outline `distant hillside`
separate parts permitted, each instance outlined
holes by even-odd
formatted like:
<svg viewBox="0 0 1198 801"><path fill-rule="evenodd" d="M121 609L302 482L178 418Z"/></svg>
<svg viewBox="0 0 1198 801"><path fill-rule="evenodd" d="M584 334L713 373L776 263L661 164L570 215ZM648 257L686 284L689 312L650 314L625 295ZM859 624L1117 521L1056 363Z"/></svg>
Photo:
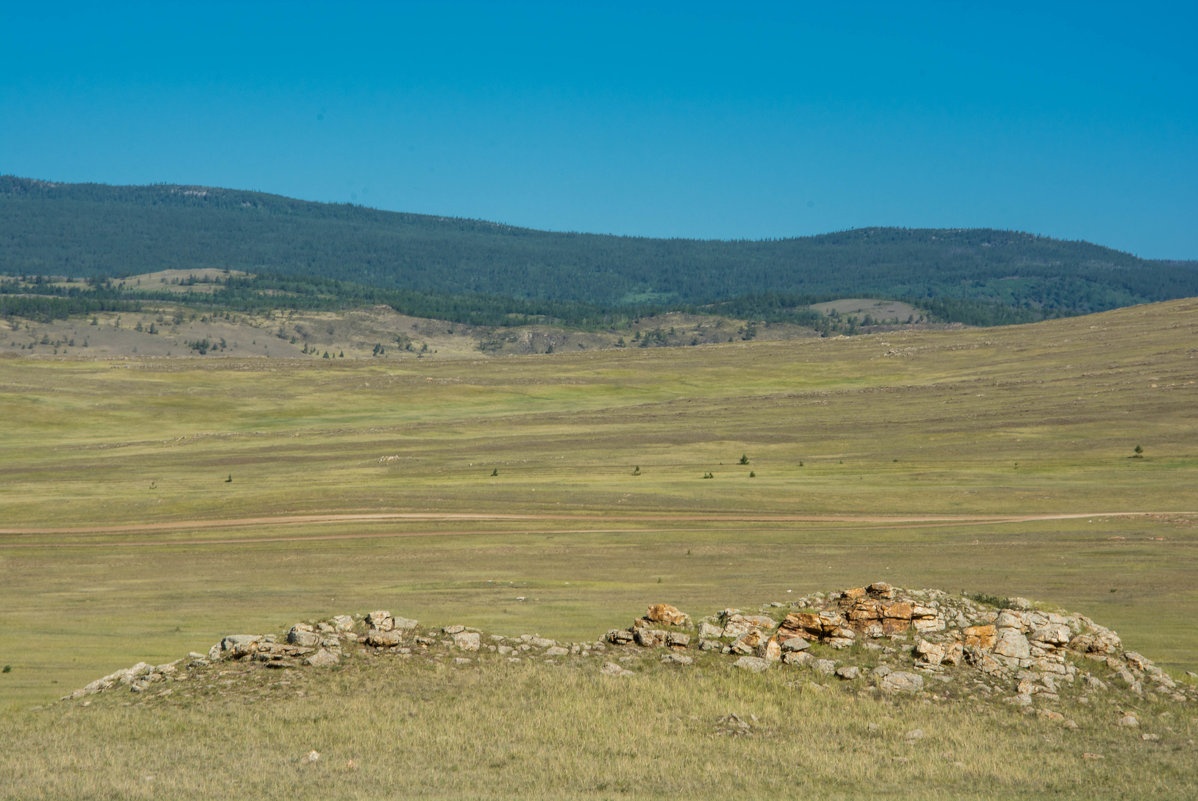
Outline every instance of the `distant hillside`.
<svg viewBox="0 0 1198 801"><path fill-rule="evenodd" d="M980 229L956 230L869 228L811 237L765 241L719 241L641 238L536 231L480 221L380 211L356 206L313 203L256 192L189 186L116 187L92 184L61 184L4 176L0 180L0 274L111 277L169 269L217 268L335 279L385 289L611 305L651 302L671 307L773 293L834 297L878 297L981 301L1031 311L1036 317L1084 313L1138 303L1198 295L1198 264L1151 261L1088 243L1062 241L1015 232Z"/></svg>

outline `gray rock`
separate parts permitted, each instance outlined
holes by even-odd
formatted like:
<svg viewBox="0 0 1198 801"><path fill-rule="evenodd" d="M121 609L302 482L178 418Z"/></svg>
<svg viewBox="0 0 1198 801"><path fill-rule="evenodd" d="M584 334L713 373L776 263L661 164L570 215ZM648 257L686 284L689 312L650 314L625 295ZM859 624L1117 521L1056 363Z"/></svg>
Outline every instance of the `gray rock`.
<svg viewBox="0 0 1198 801"><path fill-rule="evenodd" d="M665 664L688 665L693 664L693 658L684 654L678 653L671 653L664 655L661 661Z"/></svg>
<svg viewBox="0 0 1198 801"><path fill-rule="evenodd" d="M835 671L835 675L842 680L855 680L859 678L861 674L860 668L856 666L840 666Z"/></svg>
<svg viewBox="0 0 1198 801"><path fill-rule="evenodd" d="M398 645L401 641L402 637L401 632L392 628L387 630L373 628L367 632L366 639L367 644L376 647L393 647Z"/></svg>
<svg viewBox="0 0 1198 801"><path fill-rule="evenodd" d="M322 649L304 659L304 663L313 667L329 667L338 665L340 662L340 656L334 652L329 650Z"/></svg>
<svg viewBox="0 0 1198 801"><path fill-rule="evenodd" d="M569 655L569 649L564 647L555 645L545 650L544 655L548 657L561 657Z"/></svg>
<svg viewBox="0 0 1198 801"><path fill-rule="evenodd" d="M923 677L911 672L901 671L892 671L881 678L878 686L884 692L889 694L917 692L923 688L924 682Z"/></svg>
<svg viewBox="0 0 1198 801"><path fill-rule="evenodd" d="M666 632L663 630L658 630L642 628L637 628L634 633L634 637L637 644L642 647L660 647L665 644Z"/></svg>
<svg viewBox="0 0 1198 801"><path fill-rule="evenodd" d="M835 671L837 667L837 661L829 659L815 659L811 664L812 668L817 672L823 675L832 675Z"/></svg>
<svg viewBox="0 0 1198 801"><path fill-rule="evenodd" d="M789 652L795 652L807 650L810 646L810 641L801 637L791 637L781 642L781 649L784 653Z"/></svg>
<svg viewBox="0 0 1198 801"><path fill-rule="evenodd" d="M761 673L768 669L770 664L767 660L758 657L748 656L742 656L735 661L734 666L741 669L756 673Z"/></svg>
<svg viewBox="0 0 1198 801"><path fill-rule="evenodd" d="M600 674L611 676L627 676L634 675L632 671L628 670L617 664L612 662L606 662L600 669Z"/></svg>
<svg viewBox="0 0 1198 801"><path fill-rule="evenodd" d="M1017 660L1023 660L1030 659L1031 654L1029 642L1019 629L1013 628L1001 628L994 649L995 654Z"/></svg>
<svg viewBox="0 0 1198 801"><path fill-rule="evenodd" d="M458 649L468 651L478 651L481 644L481 638L478 632L459 631L452 634L454 644Z"/></svg>
<svg viewBox="0 0 1198 801"><path fill-rule="evenodd" d="M347 632L353 629L354 625L353 618L347 615L338 615L331 618L330 622L335 631Z"/></svg>
<svg viewBox="0 0 1198 801"><path fill-rule="evenodd" d="M1120 718L1117 724L1122 727L1133 728L1139 727L1140 723L1135 715L1128 714Z"/></svg>
<svg viewBox="0 0 1198 801"><path fill-rule="evenodd" d="M289 631L287 637L287 643L304 647L316 647L321 641L322 637L310 625L301 623L293 626Z"/></svg>

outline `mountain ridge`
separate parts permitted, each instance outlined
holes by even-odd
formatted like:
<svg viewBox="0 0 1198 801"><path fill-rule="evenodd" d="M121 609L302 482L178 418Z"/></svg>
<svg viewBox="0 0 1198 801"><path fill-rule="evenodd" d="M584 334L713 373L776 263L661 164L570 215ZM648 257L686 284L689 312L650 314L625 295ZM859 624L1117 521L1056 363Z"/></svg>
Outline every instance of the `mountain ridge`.
<svg viewBox="0 0 1198 801"><path fill-rule="evenodd" d="M1044 316L1079 314L1138 303L1198 295L1198 262L1148 260L1088 242L1070 242L1028 233L990 229L917 229L870 227L804 237L761 240L662 239L591 233L542 231L493 222L306 201L255 191L188 185L119 186L59 183L0 175L0 273L112 277L169 268L215 268L330 278L383 288L612 305L636 303L702 304L767 293L977 300L1029 310Z"/></svg>

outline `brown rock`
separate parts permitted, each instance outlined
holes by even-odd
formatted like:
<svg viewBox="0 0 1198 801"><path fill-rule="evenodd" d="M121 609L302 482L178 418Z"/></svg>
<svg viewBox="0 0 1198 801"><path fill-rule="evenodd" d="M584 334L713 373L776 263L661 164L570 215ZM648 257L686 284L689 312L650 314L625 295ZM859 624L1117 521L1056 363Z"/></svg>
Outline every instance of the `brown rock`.
<svg viewBox="0 0 1198 801"><path fill-rule="evenodd" d="M649 606L645 618L650 621L656 623L673 626L690 626L690 617L672 605L664 604L654 604Z"/></svg>
<svg viewBox="0 0 1198 801"><path fill-rule="evenodd" d="M895 594L894 588L889 584L885 582L874 582L867 587L867 592L872 596L884 599L892 599Z"/></svg>
<svg viewBox="0 0 1198 801"><path fill-rule="evenodd" d="M885 604L880 604L880 610L883 618L910 621L913 615L913 609L912 604L902 601Z"/></svg>
<svg viewBox="0 0 1198 801"><path fill-rule="evenodd" d="M844 599L855 600L862 598L866 595L866 590L862 587L843 590L843 595Z"/></svg>
<svg viewBox="0 0 1198 801"><path fill-rule="evenodd" d="M989 650L993 648L997 640L997 628L993 625L984 625L965 628L962 632L964 636L964 645L967 647L977 648L983 650Z"/></svg>

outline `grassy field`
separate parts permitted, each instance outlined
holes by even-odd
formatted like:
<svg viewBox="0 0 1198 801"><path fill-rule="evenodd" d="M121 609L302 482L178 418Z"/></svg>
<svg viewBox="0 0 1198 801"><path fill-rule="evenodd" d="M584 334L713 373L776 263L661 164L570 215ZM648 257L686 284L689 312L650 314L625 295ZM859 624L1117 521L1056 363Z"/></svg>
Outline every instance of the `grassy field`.
<svg viewBox="0 0 1198 801"><path fill-rule="evenodd" d="M1190 300L1016 328L884 334L851 338L445 361L177 360L61 361L0 358L0 665L0 699L6 724L98 676L140 660L165 662L235 631L275 631L297 620L382 607L433 624L463 623L507 634L536 631L555 638L592 639L662 600L699 614L872 581L1032 597L1087 613L1179 676L1198 667L1198 491L1198 301ZM90 737L87 719L54 706L19 728L32 749ZM301 707L284 704L275 710L228 713L230 729L263 715L285 730L312 731L325 716L295 725ZM784 725L778 743L740 756L766 773L764 752L803 763L815 759ZM896 762L885 775L896 782L939 775L930 767ZM685 781L634 786L648 796L688 791ZM49 784L46 797L87 795L80 785ZM451 691L485 698L489 677ZM582 684L580 699L602 705L605 690ZM651 738L678 734L662 722L640 734ZM143 730L185 725L167 713ZM107 726L137 714L113 704ZM145 793L171 795L170 785L146 785ZM1042 737L1033 727L1008 742ZM370 795L351 781L346 797ZM1116 773L1120 758L1092 770ZM526 795L508 780L506 794Z"/></svg>

